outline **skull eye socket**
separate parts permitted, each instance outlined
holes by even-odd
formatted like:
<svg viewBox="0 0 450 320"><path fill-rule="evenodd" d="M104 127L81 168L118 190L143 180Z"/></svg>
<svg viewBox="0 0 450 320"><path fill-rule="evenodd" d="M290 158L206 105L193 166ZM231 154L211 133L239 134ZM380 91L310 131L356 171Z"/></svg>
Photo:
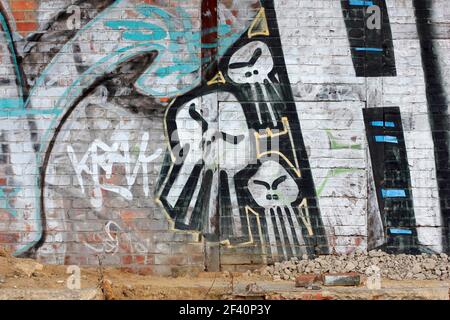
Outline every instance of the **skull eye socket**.
<svg viewBox="0 0 450 320"><path fill-rule="evenodd" d="M268 184L268 183L264 181L258 180L256 180L256 179L252 182L257 185L261 185L265 187L268 190L270 190L270 184ZM269 194L268 196L270 196Z"/></svg>
<svg viewBox="0 0 450 320"><path fill-rule="evenodd" d="M278 186L288 178L286 177L288 176L284 175L280 177L275 180L272 184L272 190L277 190Z"/></svg>

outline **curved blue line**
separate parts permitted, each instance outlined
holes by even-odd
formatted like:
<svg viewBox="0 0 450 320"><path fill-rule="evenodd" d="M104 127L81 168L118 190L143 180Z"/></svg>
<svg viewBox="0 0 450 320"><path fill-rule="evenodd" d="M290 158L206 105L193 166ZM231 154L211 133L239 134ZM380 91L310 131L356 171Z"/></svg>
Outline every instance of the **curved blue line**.
<svg viewBox="0 0 450 320"><path fill-rule="evenodd" d="M20 72L17 56L14 45L14 41L11 35L11 32L6 21L6 19L0 11L0 23L5 34L6 34L6 38L10 52L11 53L15 69L17 79L19 83L18 89L19 91L19 97L21 98L22 102L21 108L25 107L24 106L23 95L23 90L24 84L22 76Z"/></svg>

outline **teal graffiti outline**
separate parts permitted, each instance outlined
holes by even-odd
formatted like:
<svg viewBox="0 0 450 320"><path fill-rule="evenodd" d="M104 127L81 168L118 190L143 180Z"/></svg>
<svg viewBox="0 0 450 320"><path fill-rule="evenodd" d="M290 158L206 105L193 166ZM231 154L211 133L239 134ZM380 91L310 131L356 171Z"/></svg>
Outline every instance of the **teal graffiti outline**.
<svg viewBox="0 0 450 320"><path fill-rule="evenodd" d="M190 21L191 17L183 8L177 6L176 10L181 18L183 30L178 32L172 20L173 16L165 10L155 6L143 4L137 6L137 11L145 17L150 18L155 17L161 19L166 26L167 32L160 27L151 23L137 24L136 20L118 21L117 20L104 22L104 26L118 30L121 27L131 27L126 30L134 30L134 33L129 31L124 33L124 39L135 41L158 40L162 40L162 35L155 39L146 39L142 37L142 32L138 27L143 27L149 30L156 29L160 30L160 35L164 32L169 35L169 44L167 50L171 52L177 52L181 46L177 42L179 38L185 39L185 44L187 48L188 57L184 59L174 56L172 59L172 64L168 66L157 66L156 62L139 77L135 84L146 93L158 97L171 97L183 94L187 92L199 84L201 81L199 70L203 61L198 54L202 48L214 48L218 44L201 44L201 36L207 34L218 31L219 37L219 56L223 55L231 44L239 38L242 33L233 33L231 27L227 24L223 24L215 28L209 28L205 30L197 31L193 31L193 27ZM162 92L154 89L145 84L146 79L154 77L164 78L170 75L178 73L175 79L180 79L196 72L198 73L193 81L188 85L183 85L183 88L166 92Z"/></svg>
<svg viewBox="0 0 450 320"><path fill-rule="evenodd" d="M165 30L154 24L142 21L134 20L111 20L105 22L104 25L112 29L119 30L123 28L127 30L123 34L123 38L127 40L138 41L156 41L164 39L167 35ZM151 31L151 34L144 33L141 29L145 29Z"/></svg>
<svg viewBox="0 0 450 320"><path fill-rule="evenodd" d="M13 60L15 70L18 83L19 98L22 99L22 103L21 106L23 109L24 105L23 102L23 88L24 82L22 76L20 72L19 65L17 58L17 57L14 46L14 41L5 18L1 12L0 13L0 23L4 32L9 49L11 55Z"/></svg>
<svg viewBox="0 0 450 320"><path fill-rule="evenodd" d="M113 71L117 65L140 53L151 51L154 51L156 45L138 45L122 48L120 49L112 55L103 58L89 68L75 81L69 87L59 99L53 108L53 112L61 114L66 110L68 105L80 95L86 87L87 87L99 77L99 73L96 72L98 67L107 66L103 71L104 74ZM49 137L57 125L59 118L53 117L49 126L49 127L43 135L39 142L39 150L36 155L36 160L37 166L35 169L35 182L37 186L40 186L40 175L39 168L42 163L42 156L48 148ZM125 54L122 58L111 64L109 64L110 60L118 55L121 55L139 47L148 47L136 52L134 51L129 54ZM35 242L14 253L16 255L25 252L35 244L39 239ZM36 196L40 204L41 199L40 196L40 187L37 187L38 194ZM88 81L84 86L82 82L87 79ZM40 206L38 206L39 217L40 219ZM89 80L88 76L93 76L93 78ZM39 231L42 234L42 225Z"/></svg>
<svg viewBox="0 0 450 320"><path fill-rule="evenodd" d="M40 193L40 174L39 169L40 165L40 155L36 153L36 167L34 172L35 176L35 217L36 221L41 221L41 210L40 206L41 202ZM72 42L78 38L81 33L89 28L108 13L122 2L124 0L117 0L91 21L84 26L74 37L71 41L66 43L61 49L59 54L66 52ZM34 92L44 83L48 73L56 63L55 57L46 67L31 90L30 94L25 104L25 109L30 103ZM36 225L38 226L35 239L31 241L26 245L20 249L15 251L14 254L16 256L28 251L30 249L36 245L42 237L43 233L43 227L41 222ZM53 124L59 114L53 114L52 125L46 130L46 134L52 130L54 130ZM42 138L39 143L42 145Z"/></svg>
<svg viewBox="0 0 450 320"><path fill-rule="evenodd" d="M20 192L21 188L14 187L0 186L0 204L1 202L0 208L3 209L7 210L9 214L15 218L17 217L17 210L10 206L9 200L10 202L10 198L15 196ZM7 193L4 191L7 189L11 189L11 191Z"/></svg>
<svg viewBox="0 0 450 320"><path fill-rule="evenodd" d="M199 76L189 85L184 86L184 88L170 91L165 93L149 88L145 83L145 79L154 75L158 77L163 78L173 73L179 72L175 79L180 79L188 74L198 72L200 68L200 58L195 54L195 50L200 47L194 41L201 41L200 37L196 39L195 34L192 30L193 27L188 13L183 9L179 7L176 8L177 13L180 14L184 31L177 31L172 20L173 17L167 11L155 6L145 5L141 5L137 7L139 13L146 17L158 16L166 24L169 35L169 51L174 52L178 51L180 46L177 42L179 37L185 38L188 50L188 58L184 60L174 56L172 61L174 65L163 67L159 67L156 71L156 64L152 66L145 72L139 78L136 83L143 90L147 93L159 97L167 97L184 94L199 84L201 80Z"/></svg>
<svg viewBox="0 0 450 320"><path fill-rule="evenodd" d="M35 213L36 221L41 221L40 173L39 169L42 161L41 153L46 150L48 146L44 143L51 133L55 130L59 116L63 113L65 108L70 100L69 94L74 93L79 94L79 90L73 90L73 87L87 77L90 70L104 64L117 55L131 49L130 47L122 48L98 61L93 65L75 81L66 90L52 109L32 109L28 108L36 92L41 88L46 86L46 80L49 73L58 62L57 57L71 52L70 49L73 43L79 39L81 35L107 16L113 10L119 6L125 0L116 0L110 6L100 13L83 27L78 32L71 40L64 44L59 52L45 68L31 89L26 101L24 102L22 111L14 110L8 110L7 116L17 116L38 115L47 114L52 116L50 124L43 135L38 142L39 150L36 154L36 167L34 168L35 182ZM153 44L151 47L139 52L134 52L117 62L119 63L137 54L151 50L157 49L159 53L154 64L137 80L136 85L141 85L143 76L148 76L149 72L161 58L162 54L166 48ZM245 32L245 30L239 32L233 33L228 37L219 38L219 42L220 46L219 51L220 55L224 54L229 46ZM35 246L38 241L42 238L43 230L42 222L37 224L36 237L25 246L15 252L14 255L20 255ZM200 83L200 74L190 86L180 90L168 93L164 96L168 97L173 96L187 92ZM189 41L187 45L195 49L190 52L196 64L200 64L201 59L197 55L195 41ZM178 12L189 19L183 18L183 25L191 28L190 17L183 9L178 7ZM221 32L230 33L231 27L227 25L219 26L219 35L226 35ZM156 96L160 96L150 89L147 88L146 93ZM149 46L145 44L140 44L131 48L141 47ZM199 32L198 35L191 35L193 40L197 37L201 40ZM169 49L176 48L175 42L171 42L172 47ZM180 60L175 60L175 62L183 62ZM103 72L107 72L108 68ZM66 103L62 103L65 99Z"/></svg>

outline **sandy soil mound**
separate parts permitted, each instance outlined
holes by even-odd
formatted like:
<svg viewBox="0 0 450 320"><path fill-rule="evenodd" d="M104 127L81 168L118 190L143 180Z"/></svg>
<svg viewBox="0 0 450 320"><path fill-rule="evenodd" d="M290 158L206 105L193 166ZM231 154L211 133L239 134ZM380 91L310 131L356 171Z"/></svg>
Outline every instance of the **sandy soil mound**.
<svg viewBox="0 0 450 320"><path fill-rule="evenodd" d="M228 293L230 280L221 274L199 277L185 277L171 278L139 275L116 268L105 267L100 270L99 267L81 267L81 289L100 288L103 292L105 299L217 299ZM0 248L0 290L5 289L56 289L63 290L67 289L67 280L70 275L67 271L67 266L61 265L43 265L31 259L19 259L14 257L7 250Z"/></svg>

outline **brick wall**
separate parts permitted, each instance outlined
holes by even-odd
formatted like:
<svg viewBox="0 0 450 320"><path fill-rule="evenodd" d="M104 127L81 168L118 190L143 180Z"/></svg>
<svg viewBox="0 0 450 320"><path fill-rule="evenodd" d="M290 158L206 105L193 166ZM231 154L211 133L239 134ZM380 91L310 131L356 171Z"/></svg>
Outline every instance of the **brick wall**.
<svg viewBox="0 0 450 320"><path fill-rule="evenodd" d="M32 257L48 263L94 265L99 261L143 273L171 274L202 270L239 270L307 254L340 254L377 248L396 253L449 252L450 121L448 117L449 81L449 20L445 1L250 0L184 1L146 0L96 1L0 0L0 245L9 247L17 256Z"/></svg>

